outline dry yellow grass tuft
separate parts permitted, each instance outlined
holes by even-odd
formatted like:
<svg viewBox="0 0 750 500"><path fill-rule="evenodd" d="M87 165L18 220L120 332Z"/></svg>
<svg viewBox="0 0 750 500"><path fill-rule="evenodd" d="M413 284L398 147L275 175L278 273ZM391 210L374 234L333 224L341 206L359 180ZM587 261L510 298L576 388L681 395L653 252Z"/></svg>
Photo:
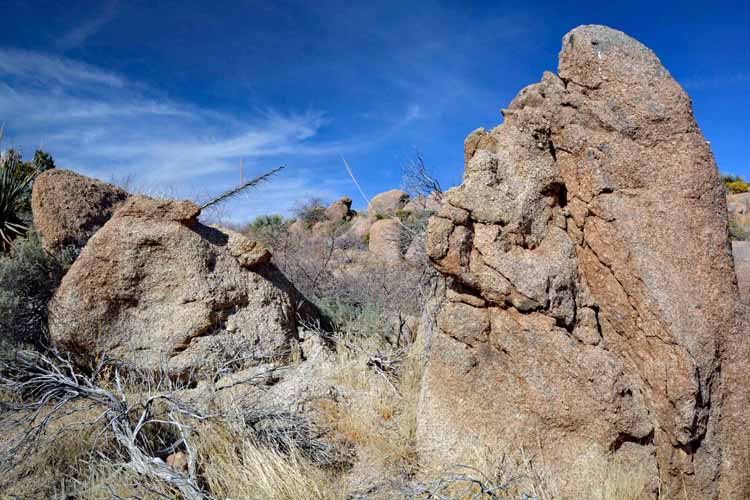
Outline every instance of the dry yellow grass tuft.
<svg viewBox="0 0 750 500"><path fill-rule="evenodd" d="M252 438L240 430L231 428L225 423L219 424L208 424L199 429L197 452L204 480L212 495L218 498L249 498L261 500L297 500L303 498L313 500L337 500L345 498L336 483L335 475L313 465L294 449L288 454L283 454L278 451L256 443Z"/></svg>

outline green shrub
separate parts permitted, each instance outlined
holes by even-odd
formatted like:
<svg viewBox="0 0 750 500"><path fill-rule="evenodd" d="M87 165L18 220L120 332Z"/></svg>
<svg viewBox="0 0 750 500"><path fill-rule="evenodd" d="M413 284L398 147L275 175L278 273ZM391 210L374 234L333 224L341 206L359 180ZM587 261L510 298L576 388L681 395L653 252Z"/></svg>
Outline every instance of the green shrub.
<svg viewBox="0 0 750 500"><path fill-rule="evenodd" d="M275 214L273 215L263 215L259 216L248 225L245 232L248 236L264 245L270 249L274 249L277 245L280 238L286 231L287 227L283 217L280 215Z"/></svg>
<svg viewBox="0 0 750 500"><path fill-rule="evenodd" d="M412 217L412 212L408 211L406 211L402 208L396 209L395 216L401 220L402 222L411 217Z"/></svg>
<svg viewBox="0 0 750 500"><path fill-rule="evenodd" d="M750 185L743 178L739 176L729 175L722 175L722 180L726 189L728 193L735 194L747 192L750 190Z"/></svg>
<svg viewBox="0 0 750 500"><path fill-rule="evenodd" d="M47 318L47 304L65 272L74 259L74 253L70 250L56 256L52 256L42 248L39 234L32 232L25 237L17 239L8 254L0 256L0 344L6 349L10 346L44 346L48 341Z"/></svg>

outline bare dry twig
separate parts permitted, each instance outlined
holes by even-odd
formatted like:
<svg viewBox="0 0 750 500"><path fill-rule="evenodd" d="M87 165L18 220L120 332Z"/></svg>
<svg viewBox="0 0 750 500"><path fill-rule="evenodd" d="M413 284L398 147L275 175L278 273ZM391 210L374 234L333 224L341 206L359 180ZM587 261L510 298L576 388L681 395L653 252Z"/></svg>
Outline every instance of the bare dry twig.
<svg viewBox="0 0 750 500"><path fill-rule="evenodd" d="M19 351L14 359L0 363L0 388L18 396L20 402L4 402L2 410L2 430L10 437L15 429L26 429L19 433L0 462L0 470L12 469L29 452L54 422L77 411L72 402L84 402L101 413L94 421L103 424L101 433L108 432L128 459L122 466L135 472L161 481L178 490L183 497L190 500L200 500L206 497L197 481L194 458L189 442L190 427L182 419L200 421L212 418L176 399L169 390L161 391L167 385L162 379L148 386L156 391L146 393L145 399L129 400L124 388L121 363L103 359L90 376L79 372L70 361L55 353L48 356L37 352ZM144 442L143 432L146 427L155 424L176 428L188 456L188 474L177 471L152 454ZM106 389L97 382L104 374L106 370L113 370L113 389ZM157 411L157 405L166 405L166 412Z"/></svg>

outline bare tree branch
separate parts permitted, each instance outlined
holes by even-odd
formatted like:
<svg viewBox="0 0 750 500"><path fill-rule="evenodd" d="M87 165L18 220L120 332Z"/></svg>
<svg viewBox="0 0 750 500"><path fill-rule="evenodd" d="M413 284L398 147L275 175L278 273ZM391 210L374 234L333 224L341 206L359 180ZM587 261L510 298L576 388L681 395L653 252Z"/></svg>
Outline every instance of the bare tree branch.
<svg viewBox="0 0 750 500"><path fill-rule="evenodd" d="M73 402L85 401L102 412L94 421L106 422L101 432L109 432L129 460L122 466L135 472L161 481L178 490L186 500L201 500L206 497L197 480L194 458L189 442L189 426L181 421L183 417L201 421L210 417L176 399L168 392L147 394L145 401L129 401L121 379L122 364L105 359L101 361L91 375L80 373L70 361L53 352L50 357L40 353L19 351L13 360L0 362L0 388L17 395L21 402L7 402L3 405L2 434L12 436L12 429L24 429L8 449L8 453L0 462L0 470L13 468L34 446L54 421L79 410L71 407ZM148 451L141 436L145 426L156 423L175 427L188 454L189 468L187 475L174 469ZM113 370L114 390L107 390L97 383L106 370ZM164 418L157 416L155 408L157 403L164 403L168 409ZM163 381L159 380L154 384L150 381L146 383L147 387L162 387Z"/></svg>

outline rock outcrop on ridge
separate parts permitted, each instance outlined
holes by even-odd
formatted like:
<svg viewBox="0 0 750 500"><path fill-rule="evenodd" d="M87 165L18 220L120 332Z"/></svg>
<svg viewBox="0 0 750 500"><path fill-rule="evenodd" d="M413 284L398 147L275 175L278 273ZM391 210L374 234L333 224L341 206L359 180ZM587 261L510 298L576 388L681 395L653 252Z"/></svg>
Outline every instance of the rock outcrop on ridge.
<svg viewBox="0 0 750 500"><path fill-rule="evenodd" d="M434 465L459 463L478 449L488 448L497 456L523 448L551 473L563 497L594 498L612 464L653 478L649 491L671 498L750 498L750 442L743 427L748 421L748 347L727 233L726 199L713 156L693 117L690 99L648 48L621 32L601 26L580 26L564 36L557 75L547 72L540 82L523 89L504 112L504 123L491 131L476 130L466 138L464 183L443 195L443 208L429 223L426 248L433 264L450 282L428 342L431 347L418 410L418 449L423 460Z"/></svg>

